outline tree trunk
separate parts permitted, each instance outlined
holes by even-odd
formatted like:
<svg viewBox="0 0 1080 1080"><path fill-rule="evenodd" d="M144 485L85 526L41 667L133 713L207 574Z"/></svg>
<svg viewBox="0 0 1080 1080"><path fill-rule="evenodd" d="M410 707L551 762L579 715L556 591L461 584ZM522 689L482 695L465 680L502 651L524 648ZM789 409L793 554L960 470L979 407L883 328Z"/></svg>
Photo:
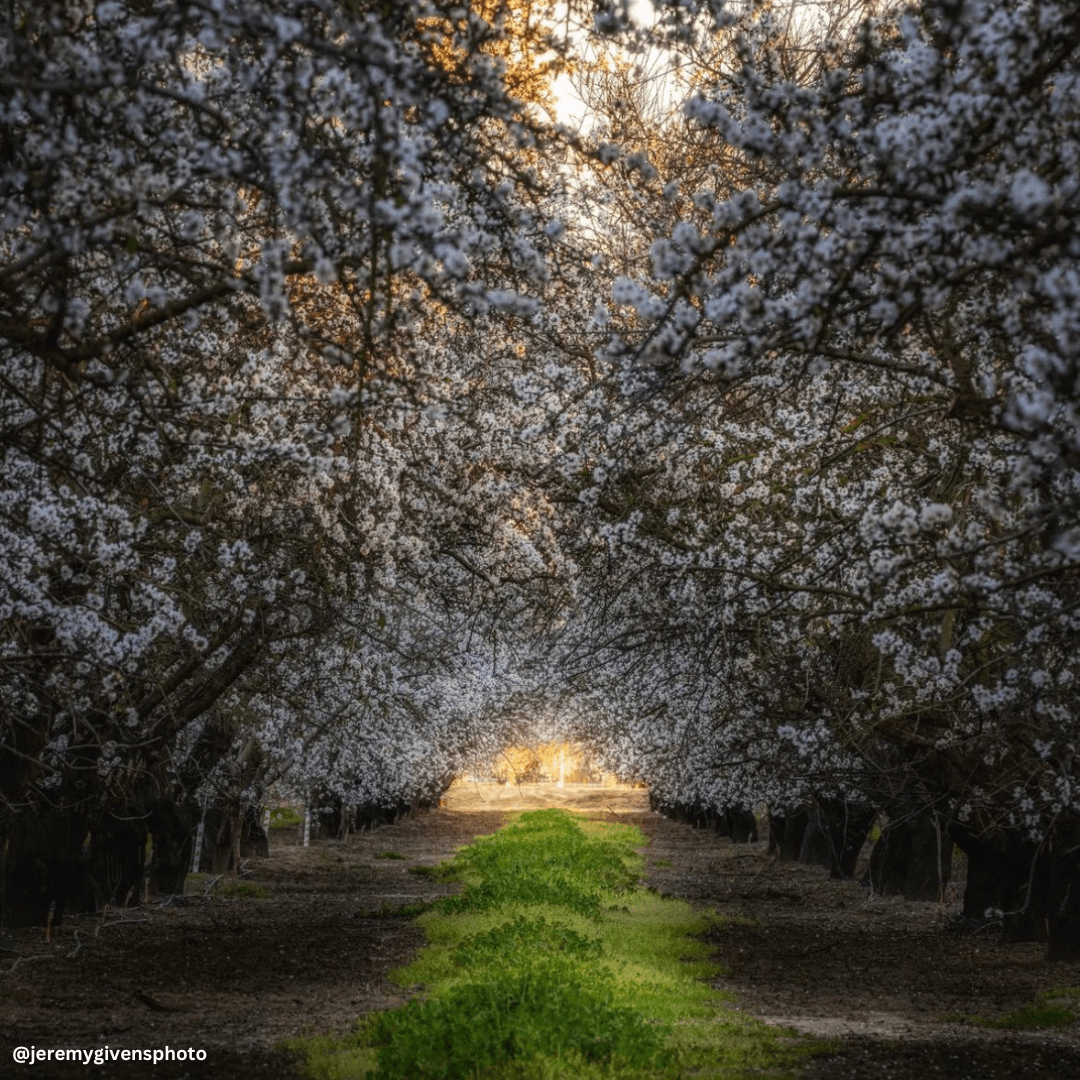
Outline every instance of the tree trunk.
<svg viewBox="0 0 1080 1080"><path fill-rule="evenodd" d="M872 847L869 866L863 883L869 886L875 895L896 895L902 892L907 876L906 858L908 853L900 828L886 825Z"/></svg>
<svg viewBox="0 0 1080 1080"><path fill-rule="evenodd" d="M1047 910L1047 960L1074 963L1080 961L1080 865L1075 855L1070 854L1063 857L1054 867L1049 883Z"/></svg>
<svg viewBox="0 0 1080 1080"><path fill-rule="evenodd" d="M72 810L58 809L42 813L26 810L10 817L2 841L2 866L0 870L2 897L1 924L10 927L38 926L61 923L66 907L97 907L89 860L83 849L89 831L88 814Z"/></svg>
<svg viewBox="0 0 1080 1080"><path fill-rule="evenodd" d="M807 821L798 858L802 862L831 868L833 861L832 846L824 816L818 806L811 806L807 812Z"/></svg>
<svg viewBox="0 0 1080 1080"><path fill-rule="evenodd" d="M769 811L770 850L775 849L781 861L794 861L799 858L808 817L806 810L797 810L781 816Z"/></svg>
<svg viewBox="0 0 1080 1080"><path fill-rule="evenodd" d="M91 851L91 864L102 902L112 904L126 904L133 898L136 903L141 902L141 889L146 867L146 845L148 833L146 816L133 807L125 806L111 812L103 811L92 817L90 825Z"/></svg>
<svg viewBox="0 0 1080 1080"><path fill-rule="evenodd" d="M1007 943L1047 941L1048 890L1047 869L1036 845L1015 835L1003 833L978 833L973 827L956 823L950 829L950 834L968 858L968 873L963 912L964 917L983 924L1000 912L1002 919L1002 942Z"/></svg>
<svg viewBox="0 0 1080 1080"><path fill-rule="evenodd" d="M871 853L869 883L877 895L901 895L912 901L939 901L951 875L952 840L935 823L933 812L925 810L905 810L901 812L893 811Z"/></svg>
<svg viewBox="0 0 1080 1080"><path fill-rule="evenodd" d="M910 855L903 891L905 899L915 901L941 901L944 897L944 891L951 877L952 844L944 832L934 813L930 811L919 814L908 824Z"/></svg>
<svg viewBox="0 0 1080 1080"><path fill-rule="evenodd" d="M751 810L744 807L729 807L721 814L725 824L726 834L730 836L733 843L752 843L758 840L758 826L756 818Z"/></svg>
<svg viewBox="0 0 1080 1080"><path fill-rule="evenodd" d="M1049 869L1046 858L1032 843L1015 846L1010 845L1001 855L999 871L1004 876L1004 909L1002 935L1002 943L1046 942L1048 938L1047 925L1049 901Z"/></svg>
<svg viewBox="0 0 1080 1080"><path fill-rule="evenodd" d="M992 912L1004 910L1004 888L998 865L998 854L991 844L974 839L965 831L953 826L949 833L964 853L967 863L967 874L962 913L964 918L981 923L992 917Z"/></svg>
<svg viewBox="0 0 1080 1080"><path fill-rule="evenodd" d="M198 808L191 806L179 806L171 800L159 800L151 809L148 824L153 840L149 878L151 888L160 895L182 894L184 883L190 867L195 826L199 818Z"/></svg>
<svg viewBox="0 0 1080 1080"><path fill-rule="evenodd" d="M877 813L876 808L867 804L860 804L841 799L819 799L819 824L824 827L829 843L831 877L839 879L849 879L853 877L858 859Z"/></svg>
<svg viewBox="0 0 1080 1080"><path fill-rule="evenodd" d="M268 836L259 819L259 808L250 804L245 810L242 819L240 842L240 856L269 858ZM346 808L346 819L350 808Z"/></svg>
<svg viewBox="0 0 1080 1080"><path fill-rule="evenodd" d="M239 817L232 807L214 806L206 811L203 847L200 857L200 869L213 874L223 874L235 868L235 852L238 844L239 824Z"/></svg>

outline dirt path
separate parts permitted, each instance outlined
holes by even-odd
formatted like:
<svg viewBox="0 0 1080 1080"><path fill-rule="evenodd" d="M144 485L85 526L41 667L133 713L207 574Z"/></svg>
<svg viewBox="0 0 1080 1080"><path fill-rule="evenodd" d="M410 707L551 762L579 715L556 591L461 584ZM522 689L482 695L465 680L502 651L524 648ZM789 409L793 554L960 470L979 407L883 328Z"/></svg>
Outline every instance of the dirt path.
<svg viewBox="0 0 1080 1080"><path fill-rule="evenodd" d="M828 1077L979 1080L1080 1077L1080 1031L1025 1035L992 1032L944 1020L946 1014L995 1014L1029 1003L1039 990L1080 985L1080 966L1044 964L1039 946L1000 947L985 939L950 935L938 905L872 899L856 883L831 882L819 868L774 863L761 844L739 846L651 814L644 791L555 785L512 787L457 785L438 811L382 829L301 848L296 835L273 835L270 860L255 860L246 881L265 889L267 897L228 898L193 878L185 902L68 920L44 943L42 931L17 931L0 938L0 1075L70 1078L292 1077L296 1070L279 1041L302 1032L345 1031L359 1014L400 1004L405 995L385 978L421 945L421 934L409 920L377 914L454 889L409 872L413 866L438 863L475 837L497 830L512 811L550 806L587 809L636 824L649 836L648 879L652 887L745 919L726 922L713 933L727 972L715 985L738 994L742 1007L757 1016L820 1036L842 1038L837 1054L813 1063L806 1080ZM14 1046L59 1048L192 1048L206 1050L206 1062L88 1066L73 1063L11 1068Z"/></svg>
<svg viewBox="0 0 1080 1080"><path fill-rule="evenodd" d="M652 886L716 908L732 917L712 934L728 974L715 982L716 987L736 992L742 1008L763 1020L839 1042L836 1052L815 1060L803 1074L804 1080L1029 1080L1061 1080L1080 1076L1080 1026L1048 1032L1008 1033L947 1019L951 1016L998 1016L1031 1003L1039 991L1080 986L1080 965L1046 964L1041 944L1001 946L990 936L950 933L950 916L961 909L962 877L951 884L945 906L872 896L855 881L832 881L822 868L776 861L767 855L765 842L743 846L660 818L631 817L652 840L647 856Z"/></svg>

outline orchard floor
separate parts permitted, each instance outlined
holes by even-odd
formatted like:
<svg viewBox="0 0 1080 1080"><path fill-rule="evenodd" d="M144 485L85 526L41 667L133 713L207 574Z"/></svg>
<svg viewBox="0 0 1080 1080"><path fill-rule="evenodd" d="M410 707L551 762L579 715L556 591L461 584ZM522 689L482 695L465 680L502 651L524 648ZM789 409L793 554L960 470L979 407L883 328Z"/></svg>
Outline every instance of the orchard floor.
<svg viewBox="0 0 1080 1080"><path fill-rule="evenodd" d="M651 814L643 790L544 785L517 788L467 784L453 787L441 809L388 827L302 848L295 830L272 833L270 859L250 861L244 880L265 890L267 896L229 898L205 876L189 879L187 896L169 904L66 919L46 943L41 929L0 934L0 1075L46 1078L206 1078L296 1077L295 1062L278 1044L297 1033L346 1031L360 1013L400 1005L407 995L386 978L423 943L412 922L383 912L455 889L408 872L412 866L441 862L473 837L495 831L513 810L563 805L635 823L649 836L647 880L652 887L732 916L711 934L727 972L715 984L738 995L740 1008L767 1021L835 1040L835 1051L814 1061L802 1074L808 1080L937 1080L1059 1080L1080 1076L1080 1029L1004 1033L946 1019L951 1014L997 1015L1030 1003L1041 990L1080 985L1080 965L1046 964L1040 945L1000 946L987 935L962 936L948 932L949 913L958 909L960 881L951 885L946 907L870 897L856 882L832 882L820 868L778 863L766 855L764 843L740 846ZM112 1049L205 1049L202 1063L12 1066L15 1046L90 1050L107 1045Z"/></svg>

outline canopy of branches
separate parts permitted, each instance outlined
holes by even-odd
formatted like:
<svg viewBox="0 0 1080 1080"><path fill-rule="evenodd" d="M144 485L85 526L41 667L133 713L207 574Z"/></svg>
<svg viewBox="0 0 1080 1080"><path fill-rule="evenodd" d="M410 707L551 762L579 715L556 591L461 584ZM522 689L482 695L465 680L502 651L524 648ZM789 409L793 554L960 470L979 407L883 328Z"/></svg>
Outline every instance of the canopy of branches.
<svg viewBox="0 0 1080 1080"><path fill-rule="evenodd" d="M817 792L882 803L904 791L977 826L1042 838L1080 820L1077 689L1080 672L1080 8L1066 0L658 4L654 23L634 26L618 4L338 0L13 1L3 14L0 140L0 822L47 808L86 809L282 789L383 806L427 795L511 745L574 740L604 768L687 802L792 805ZM589 112L580 132L553 121L552 75L569 71Z"/></svg>

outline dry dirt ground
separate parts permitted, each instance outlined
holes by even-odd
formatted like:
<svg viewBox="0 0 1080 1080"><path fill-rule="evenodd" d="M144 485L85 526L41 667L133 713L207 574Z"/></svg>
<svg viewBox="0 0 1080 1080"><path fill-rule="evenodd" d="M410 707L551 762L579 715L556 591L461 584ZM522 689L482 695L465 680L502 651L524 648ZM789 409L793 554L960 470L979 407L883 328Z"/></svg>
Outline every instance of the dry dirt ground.
<svg viewBox="0 0 1080 1080"><path fill-rule="evenodd" d="M959 881L952 884L946 907L870 897L856 882L833 882L820 868L776 863L761 844L741 845L652 815L641 790L544 785L516 788L468 784L453 787L440 809L396 825L301 847L295 830L272 833L270 859L250 862L243 880L265 888L266 898L229 898L207 878L189 879L187 895L170 903L66 919L46 943L41 929L0 934L0 1076L51 1078L203 1078L297 1077L295 1060L278 1044L296 1033L346 1031L359 1014L400 1004L407 996L386 978L423 943L411 921L383 912L455 889L408 872L412 866L438 863L474 837L495 831L514 810L566 805L636 824L649 838L647 880L654 888L731 915L710 934L726 972L715 985L736 994L740 1007L759 1018L835 1040L834 1050L807 1067L805 1079L938 1080L1067 1080L1080 1077L1080 1029L1005 1034L946 1019L951 1014L997 1015L1031 1002L1040 990L1080 985L1080 965L1045 964L1040 945L1000 946L986 935L960 936L948 931L949 911L958 909ZM14 1065L15 1046L95 1049L191 1048L207 1051L203 1063Z"/></svg>

